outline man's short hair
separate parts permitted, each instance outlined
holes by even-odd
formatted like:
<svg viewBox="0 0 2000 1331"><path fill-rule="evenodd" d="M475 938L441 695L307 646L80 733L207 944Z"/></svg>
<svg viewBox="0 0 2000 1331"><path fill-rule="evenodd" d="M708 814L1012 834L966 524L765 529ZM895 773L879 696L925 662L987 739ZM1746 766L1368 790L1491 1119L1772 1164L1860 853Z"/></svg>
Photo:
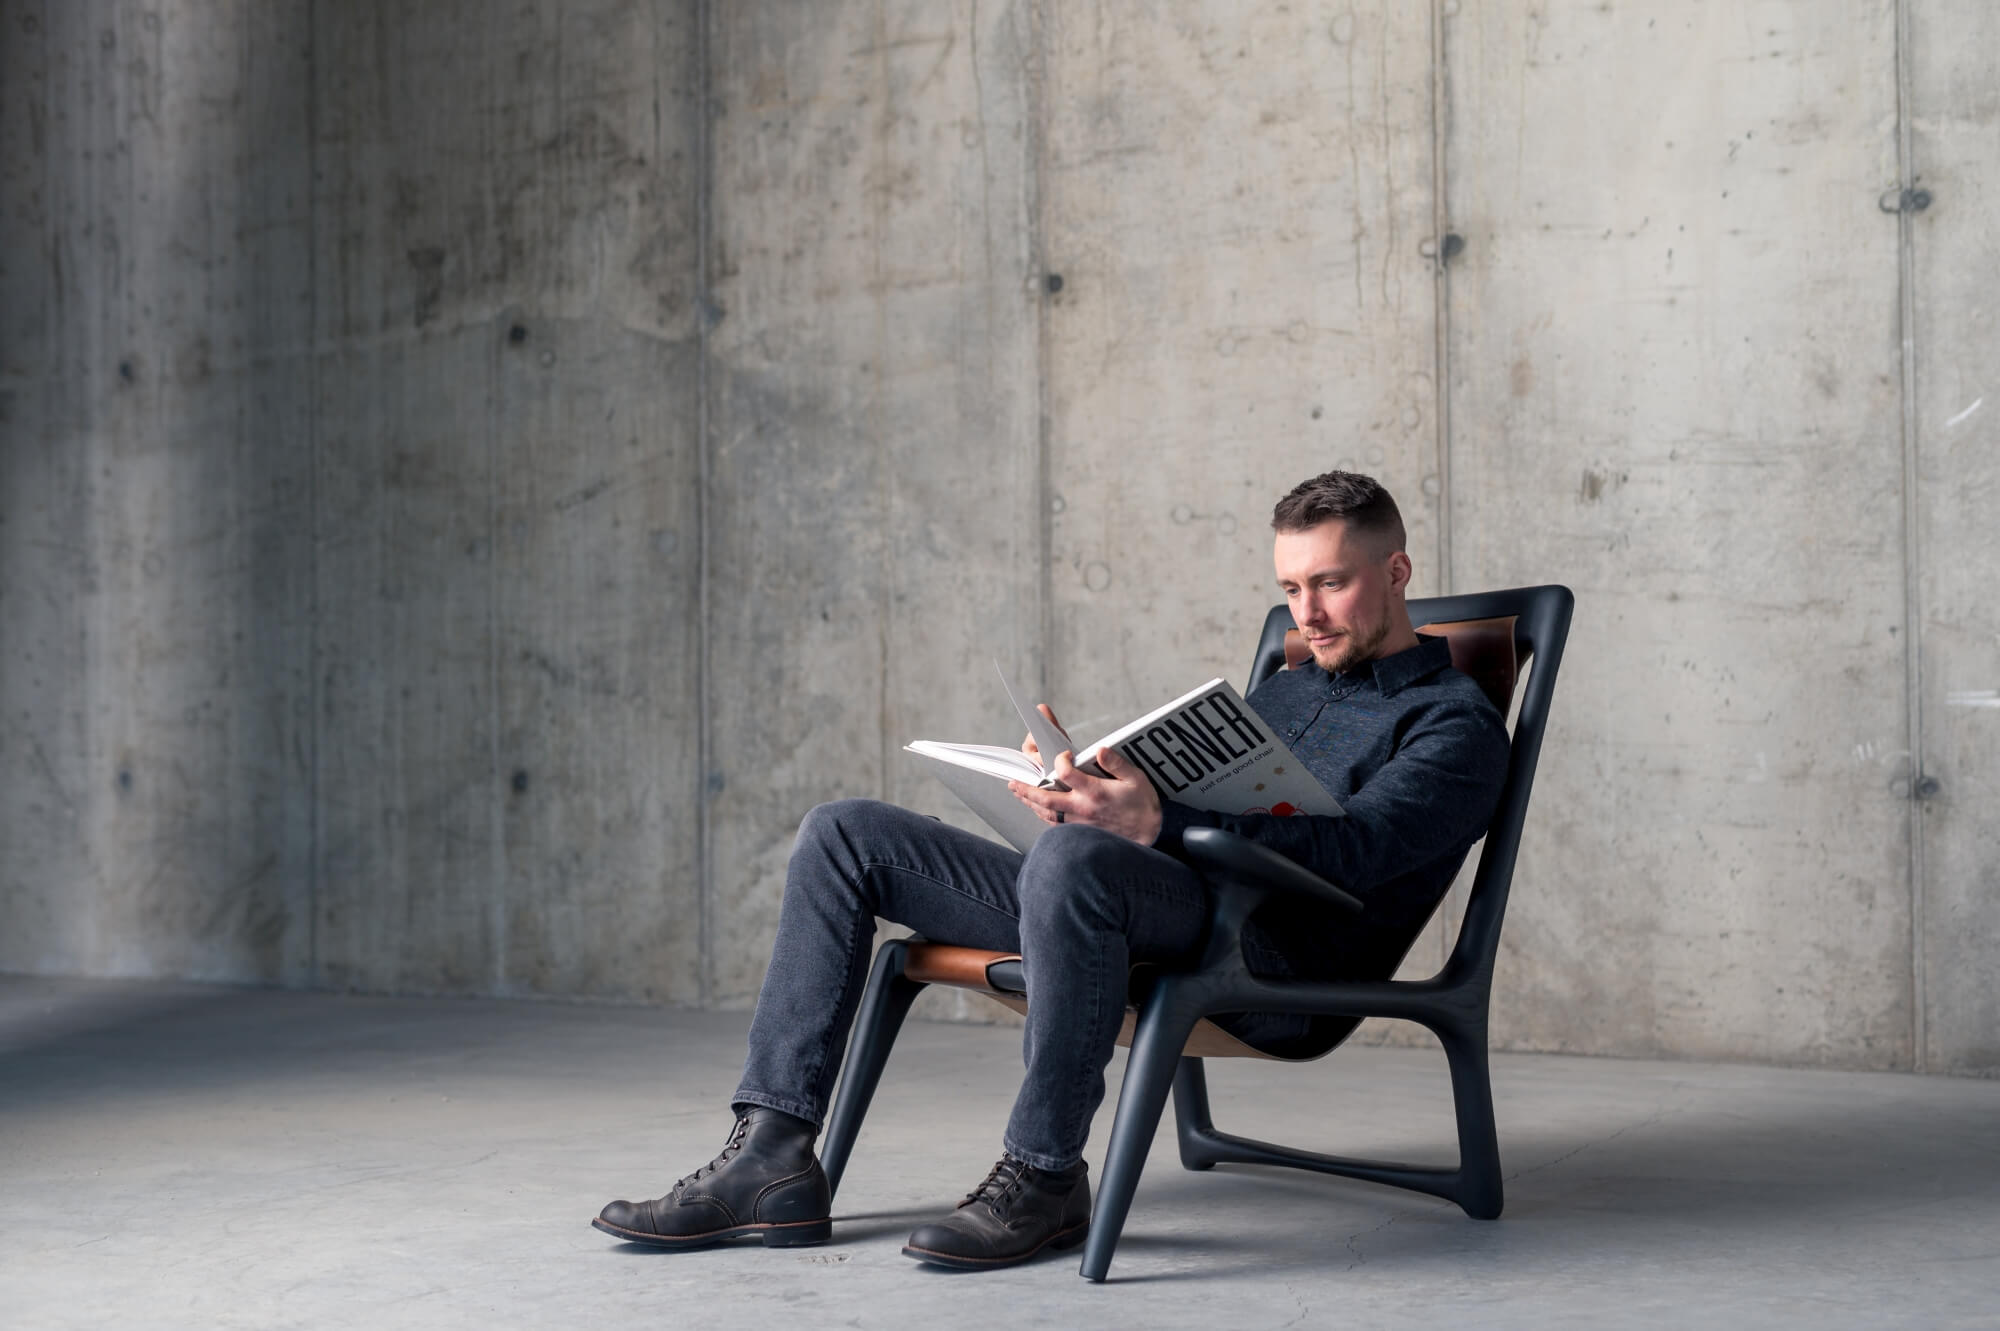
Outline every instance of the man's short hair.
<svg viewBox="0 0 2000 1331"><path fill-rule="evenodd" d="M1373 477L1334 469L1302 482L1275 504L1272 520L1273 530L1282 533L1303 531L1335 519L1347 523L1350 530L1369 539L1381 558L1405 548L1406 534L1399 510L1389 492Z"/></svg>

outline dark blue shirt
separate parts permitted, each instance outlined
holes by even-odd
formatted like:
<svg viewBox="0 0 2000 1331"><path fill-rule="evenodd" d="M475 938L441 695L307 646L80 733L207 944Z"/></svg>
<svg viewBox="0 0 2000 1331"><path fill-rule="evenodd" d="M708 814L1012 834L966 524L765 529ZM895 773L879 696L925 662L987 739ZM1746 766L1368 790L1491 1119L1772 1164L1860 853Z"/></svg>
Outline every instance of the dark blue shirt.
<svg viewBox="0 0 2000 1331"><path fill-rule="evenodd" d="M1452 667L1445 640L1425 635L1416 646L1335 675L1311 663L1272 675L1246 699L1344 808L1345 816L1226 815L1165 803L1158 847L1174 854L1188 826L1223 827L1277 850L1348 890L1366 903L1362 917L1334 916L1326 908L1277 905L1258 913L1267 933L1308 943L1302 972L1329 978L1376 979L1390 976L1446 892L1472 845L1484 834L1504 781L1510 745L1503 718L1474 681Z"/></svg>

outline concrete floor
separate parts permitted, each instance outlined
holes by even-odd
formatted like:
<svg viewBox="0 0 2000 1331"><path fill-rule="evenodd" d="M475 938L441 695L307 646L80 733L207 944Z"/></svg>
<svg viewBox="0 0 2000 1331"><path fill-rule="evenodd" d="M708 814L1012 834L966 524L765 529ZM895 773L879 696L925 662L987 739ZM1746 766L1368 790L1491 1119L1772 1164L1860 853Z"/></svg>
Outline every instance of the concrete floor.
<svg viewBox="0 0 2000 1331"><path fill-rule="evenodd" d="M397 999L0 977L0 1324L8 1328L125 1327L822 1326L897 1327L965 1322L1070 1327L2000 1326L2000 1082L1517 1055L1495 1060L1509 1206L1499 1222L1472 1222L1447 1205L1353 1182L1240 1168L1182 1172L1165 1130L1106 1286L1080 1281L1073 1254L1001 1273L962 1276L916 1265L897 1252L907 1231L958 1198L990 1165L1019 1065L1014 1031L914 1023L906 1032L836 1208L835 1241L819 1249L663 1254L616 1244L586 1227L604 1199L655 1194L719 1147L747 1020L742 1014L509 1002ZM1449 1102L1440 1054L1358 1047L1307 1069L1211 1064L1218 1124L1325 1148L1448 1160ZM1095 1166L1109 1125L1109 1100L1091 1141Z"/></svg>

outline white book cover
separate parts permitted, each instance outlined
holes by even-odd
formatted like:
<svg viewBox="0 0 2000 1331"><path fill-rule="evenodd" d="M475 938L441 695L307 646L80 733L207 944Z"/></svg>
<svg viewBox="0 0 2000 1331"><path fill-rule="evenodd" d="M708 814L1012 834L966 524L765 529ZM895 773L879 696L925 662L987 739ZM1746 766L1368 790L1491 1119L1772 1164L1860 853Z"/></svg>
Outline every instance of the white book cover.
<svg viewBox="0 0 2000 1331"><path fill-rule="evenodd" d="M1341 806L1226 680L1217 678L1112 732L1076 754L1076 766L1095 775L1104 775L1096 760L1105 747L1115 748L1151 781L1163 799L1206 811L1243 814L1340 816ZM920 740L904 747L932 762L934 774L1005 840L1024 852L1048 826L1005 787L1009 779L1054 788L1058 783L1043 765L1017 748ZM1002 672L1002 683L1041 752L1050 756L1073 745L1067 735L1032 708Z"/></svg>

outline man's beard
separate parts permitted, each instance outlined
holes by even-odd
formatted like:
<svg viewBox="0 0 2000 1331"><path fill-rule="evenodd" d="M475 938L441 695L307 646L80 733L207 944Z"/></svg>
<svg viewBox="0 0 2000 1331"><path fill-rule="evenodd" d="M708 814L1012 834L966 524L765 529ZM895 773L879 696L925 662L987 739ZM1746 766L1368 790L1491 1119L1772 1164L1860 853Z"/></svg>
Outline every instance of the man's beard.
<svg viewBox="0 0 2000 1331"><path fill-rule="evenodd" d="M1332 645L1328 655L1322 656L1318 650L1314 650L1314 660L1329 673L1341 673L1373 658L1390 631L1389 607L1386 596L1380 613L1372 624L1356 627L1340 635Z"/></svg>

